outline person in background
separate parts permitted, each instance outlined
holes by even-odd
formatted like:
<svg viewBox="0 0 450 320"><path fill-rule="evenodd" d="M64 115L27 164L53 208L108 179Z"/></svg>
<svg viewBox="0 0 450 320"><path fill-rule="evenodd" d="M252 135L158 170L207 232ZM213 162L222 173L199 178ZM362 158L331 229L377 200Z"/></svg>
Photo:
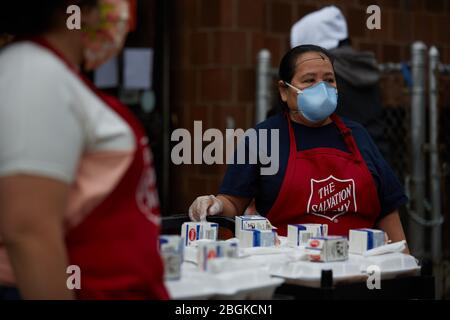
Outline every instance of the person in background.
<svg viewBox="0 0 450 320"><path fill-rule="evenodd" d="M189 207L189 215L192 220L201 220L210 215L220 214L232 217L243 214L250 201L254 198L257 212L268 219L281 236L286 236L288 224L307 223L318 223L327 224L330 235L348 235L350 229L363 228L378 228L384 230L391 241L400 241L406 239L397 209L408 201L403 188L365 129L359 124L335 114L339 89L335 76L332 55L325 49L312 45L300 45L289 50L280 61L278 87L282 111L257 125L255 129L263 131L278 130L280 140L251 143L246 139L242 141L246 150L245 159L249 159L250 152L255 152L254 148L263 148L268 154L277 149L279 153L279 171L270 175L263 175L261 169L266 165L260 161L254 164L250 162L229 164L218 195L198 196Z"/></svg>
<svg viewBox="0 0 450 320"><path fill-rule="evenodd" d="M32 1L8 1L3 6L0 18L0 33L14 35L16 40L0 50L0 299L22 298L29 299L169 299L163 280L163 264L157 248L160 218L152 156L144 130L128 109L116 99L101 92L82 74L82 70L93 70L121 50L127 33L129 12L127 0L36 0ZM81 9L82 30L69 30L66 25L68 16L66 12L68 5L78 5ZM72 276L77 276L77 268L81 287ZM75 290L70 290L68 283L75 286Z"/></svg>
<svg viewBox="0 0 450 320"><path fill-rule="evenodd" d="M379 86L380 74L377 62L372 52L362 52L354 50L351 45L346 20L340 9L335 6L328 6L306 15L294 24L291 29L290 40L291 48L299 45L308 44L317 45L329 50L334 58L334 65L339 92L337 114L360 123L366 128L385 158L389 157L389 147L384 135L384 127L382 119L383 113Z"/></svg>

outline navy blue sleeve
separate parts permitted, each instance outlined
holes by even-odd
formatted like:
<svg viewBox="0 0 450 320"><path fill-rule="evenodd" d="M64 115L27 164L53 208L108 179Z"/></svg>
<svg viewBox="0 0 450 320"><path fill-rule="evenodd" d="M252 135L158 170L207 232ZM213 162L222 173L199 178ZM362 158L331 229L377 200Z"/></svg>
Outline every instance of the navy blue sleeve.
<svg viewBox="0 0 450 320"><path fill-rule="evenodd" d="M353 123L352 127L353 135L354 136L361 153L376 182L377 188L381 209L379 220L406 204L408 200L403 187L399 180L384 158L381 154L378 148L366 130L361 125Z"/></svg>
<svg viewBox="0 0 450 320"><path fill-rule="evenodd" d="M244 146L246 160L244 164L238 163L236 149L233 156L234 162L228 164L223 181L219 190L219 194L224 194L241 197L250 198L254 198L258 189L260 171L260 167L259 163L252 164L248 161L250 153L249 142L247 138L238 143Z"/></svg>

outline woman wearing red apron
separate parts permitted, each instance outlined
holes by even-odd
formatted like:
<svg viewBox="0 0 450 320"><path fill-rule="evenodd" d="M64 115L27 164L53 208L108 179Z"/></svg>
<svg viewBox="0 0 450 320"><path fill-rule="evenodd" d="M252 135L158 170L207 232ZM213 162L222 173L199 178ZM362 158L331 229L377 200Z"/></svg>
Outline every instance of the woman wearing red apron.
<svg viewBox="0 0 450 320"><path fill-rule="evenodd" d="M380 228L386 231L391 240L398 241L405 238L397 209L407 201L406 197L400 184L365 130L357 123L341 118L334 113L337 103L338 90L330 54L323 48L311 45L294 47L282 59L279 71L279 90L283 108L282 112L257 125L256 129L279 130L279 141L269 141L267 145L268 154L273 148L273 144L278 142L279 158L279 169L274 175L261 175L262 164L232 164L228 166L219 194L198 197L190 207L189 212L193 220L201 219L207 215L220 214L231 216L242 215L253 197L258 213L267 217L278 230L279 235L286 236L287 224L304 223L326 223L329 227L329 234L348 236L348 230L356 228ZM250 149L248 142L244 142L248 153Z"/></svg>
<svg viewBox="0 0 450 320"><path fill-rule="evenodd" d="M144 130L128 109L117 100L97 90L89 80L82 76L78 69L81 64L90 71L118 52L122 46L127 30L128 9L126 0L82 0L57 3L50 0L47 5L28 12L43 20L34 25L12 27L8 31L23 36L32 36L31 40L15 42L2 50L0 57L1 106L0 117L5 121L0 135L9 138L0 141L0 298L55 299L168 299L168 294L164 285L162 263L157 247L159 232L159 207L152 156ZM82 9L83 22L89 31L67 30L65 10L69 4L78 4Z"/></svg>

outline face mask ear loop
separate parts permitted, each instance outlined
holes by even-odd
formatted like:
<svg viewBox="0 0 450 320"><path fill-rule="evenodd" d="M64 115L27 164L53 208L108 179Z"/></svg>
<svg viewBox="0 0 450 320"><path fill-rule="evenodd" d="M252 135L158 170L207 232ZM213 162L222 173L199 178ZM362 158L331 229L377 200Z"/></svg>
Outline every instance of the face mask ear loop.
<svg viewBox="0 0 450 320"><path fill-rule="evenodd" d="M299 94L304 92L303 91L293 86L287 82L285 81L283 81L285 85L289 86L290 87L295 90L297 90L295 91Z"/></svg>
<svg viewBox="0 0 450 320"><path fill-rule="evenodd" d="M293 89L298 93L296 94L300 94L304 92L303 91L293 86L287 82L286 81L282 81L284 82L284 84ZM301 111L297 111L289 110L289 112L295 113L299 113Z"/></svg>

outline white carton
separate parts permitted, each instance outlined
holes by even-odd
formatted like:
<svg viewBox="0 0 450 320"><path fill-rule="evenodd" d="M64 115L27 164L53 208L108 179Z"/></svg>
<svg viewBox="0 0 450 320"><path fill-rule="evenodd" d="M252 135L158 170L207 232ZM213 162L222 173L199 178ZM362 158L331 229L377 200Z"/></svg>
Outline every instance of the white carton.
<svg viewBox="0 0 450 320"><path fill-rule="evenodd" d="M326 237L313 237L309 239L306 249L310 261L321 262L343 261L348 259L348 241L346 237L338 236L328 236Z"/></svg>
<svg viewBox="0 0 450 320"><path fill-rule="evenodd" d="M198 241L197 261L199 269L203 271L207 271L209 269L208 265L210 260L217 258L238 258L238 246L236 242L220 241Z"/></svg>
<svg viewBox="0 0 450 320"><path fill-rule="evenodd" d="M276 230L258 230L241 230L239 241L239 245L243 248L256 247L267 247L275 245L276 235Z"/></svg>
<svg viewBox="0 0 450 320"><path fill-rule="evenodd" d="M288 224L288 234L287 238L289 246L306 246L308 241L312 237L320 237L328 235L328 224Z"/></svg>
<svg viewBox="0 0 450 320"><path fill-rule="evenodd" d="M217 240L218 234L218 224L209 222L185 222L182 226L181 235L183 242L185 246L189 246L193 244L193 242L202 239Z"/></svg>
<svg viewBox="0 0 450 320"><path fill-rule="evenodd" d="M161 235L159 238L159 250L163 261L164 267L164 280L176 280L180 279L181 275L181 266L183 259L183 248L182 237L175 235Z"/></svg>
<svg viewBox="0 0 450 320"><path fill-rule="evenodd" d="M365 229L351 229L349 232L349 252L355 254L363 254L367 251L381 246L385 244L385 233L381 230L372 229L368 229L364 228Z"/></svg>
<svg viewBox="0 0 450 320"><path fill-rule="evenodd" d="M235 237L239 239L240 239L241 231L244 230L272 230L272 227L269 221L264 217L257 215L245 215L243 216L237 216L235 219Z"/></svg>

